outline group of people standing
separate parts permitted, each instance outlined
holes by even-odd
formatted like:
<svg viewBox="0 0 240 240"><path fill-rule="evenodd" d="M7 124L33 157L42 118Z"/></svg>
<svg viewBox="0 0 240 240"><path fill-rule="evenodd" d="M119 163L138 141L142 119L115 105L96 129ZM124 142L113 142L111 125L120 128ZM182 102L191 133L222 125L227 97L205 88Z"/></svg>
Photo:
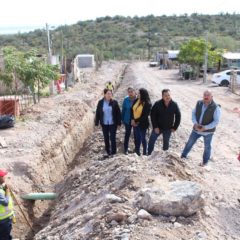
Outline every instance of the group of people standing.
<svg viewBox="0 0 240 240"><path fill-rule="evenodd" d="M129 147L129 140L133 129L134 143L135 147L134 152L138 155L151 155L157 138L162 134L163 138L163 151L168 150L171 134L177 130L181 121L181 113L177 103L172 100L170 89L162 89L162 98L153 104L151 103L148 91L144 88L140 88L137 93L133 87L129 87L127 90L128 95L124 99L121 112L118 102L113 97L113 93L111 89L104 89L104 96L98 103L96 111L95 122L95 126L101 125L103 133L106 153L103 157L107 157L116 154L116 137L117 129L123 123L125 127L124 146L124 153L128 155ZM203 99L197 102L197 104L192 113L192 119L194 126L188 141L181 155L182 158L186 158L192 147L194 145L198 138L203 137L204 141L204 149L202 166L206 166L211 156L211 144L213 135L220 118L220 106L215 103L211 92L208 90L204 92ZM149 120L149 115L152 123L152 132L147 143L146 134L150 125Z"/></svg>

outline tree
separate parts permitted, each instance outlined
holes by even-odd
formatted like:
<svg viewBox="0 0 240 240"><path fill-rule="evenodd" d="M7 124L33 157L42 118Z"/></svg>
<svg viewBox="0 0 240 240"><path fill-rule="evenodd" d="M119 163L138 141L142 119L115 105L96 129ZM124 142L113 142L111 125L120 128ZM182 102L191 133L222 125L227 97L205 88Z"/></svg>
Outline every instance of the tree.
<svg viewBox="0 0 240 240"><path fill-rule="evenodd" d="M37 88L38 95L39 97L40 90L46 87L50 82L50 81L55 80L59 78L59 71L57 67L52 65L47 64L45 60L41 58L37 57L37 53L34 49L25 53L19 51L15 48L11 47L7 47L3 49L4 70L0 72L0 78L6 85L10 87L14 85L15 95L19 89L17 83L19 79L25 86L30 88L34 99L34 103L36 103L36 99L35 94Z"/></svg>
<svg viewBox="0 0 240 240"><path fill-rule="evenodd" d="M9 89L11 93L17 93L18 89L18 81L20 73L24 64L24 55L23 53L18 51L13 47L7 47L3 49L3 51L4 69L1 70L0 74L0 78Z"/></svg>
<svg viewBox="0 0 240 240"><path fill-rule="evenodd" d="M45 60L41 58L37 57L36 51L32 50L25 55L25 65L23 69L24 70L20 72L20 78L25 85L30 87L31 90L33 94L34 100L35 104L36 103L36 99L35 97L36 93L36 89L37 89L38 97L38 103L40 100L40 90L48 86L51 81L59 79L59 70L58 66L47 64Z"/></svg>
<svg viewBox="0 0 240 240"><path fill-rule="evenodd" d="M203 39L199 38L200 39L192 39L185 43L181 45L180 51L178 57L178 58L181 63L185 63L191 65L198 79L200 71L200 69L204 63L204 57L207 49L208 57L208 61L209 65L213 65L218 63L218 62L221 58L221 53L222 51L218 49L218 50L213 49L210 43L205 43L207 42Z"/></svg>

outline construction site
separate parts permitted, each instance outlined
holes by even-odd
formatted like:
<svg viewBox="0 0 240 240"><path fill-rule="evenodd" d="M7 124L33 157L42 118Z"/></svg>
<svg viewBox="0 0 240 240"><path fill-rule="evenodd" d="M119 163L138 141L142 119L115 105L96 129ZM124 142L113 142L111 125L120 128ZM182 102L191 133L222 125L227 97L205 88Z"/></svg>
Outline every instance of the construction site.
<svg viewBox="0 0 240 240"><path fill-rule="evenodd" d="M240 96L233 93L227 88L213 86L210 82L204 83L200 80L184 80L180 78L178 69L162 70L149 66L148 62L136 61L132 62L110 61L103 63L101 68L96 72L93 68L85 72L83 81L78 82L66 92L53 96L42 98L41 102L25 109L21 114L14 127L0 131L2 142L0 149L1 168L9 170L7 181L15 197L14 206L17 221L13 226L13 239L28 240L135 240L240 240L240 162L236 159L239 153L240 105ZM144 88L148 90L152 104L162 98L161 91L166 88L170 89L173 100L178 103L182 117L181 124L170 140L170 150L162 151L162 140L160 136L151 156L139 156L133 152L124 156L123 144L125 131L123 126L117 130L117 154L107 159L102 158L104 151L104 142L101 128L93 125L97 103L103 96L103 90L108 80L114 84L114 98L119 102L120 108L128 88L132 85L135 89ZM221 106L221 119L213 139L213 155L209 164L210 170L200 166L204 146L203 141L199 140L186 160L179 158L192 129L191 113L197 101L202 99L203 93L207 89L212 92L214 101ZM28 194L35 194L36 200L27 199ZM130 149L133 150L133 137L130 141ZM158 201L161 194L165 194L160 204ZM149 139L151 128L147 134ZM182 193L183 199L178 198ZM45 194L43 199L41 194Z"/></svg>

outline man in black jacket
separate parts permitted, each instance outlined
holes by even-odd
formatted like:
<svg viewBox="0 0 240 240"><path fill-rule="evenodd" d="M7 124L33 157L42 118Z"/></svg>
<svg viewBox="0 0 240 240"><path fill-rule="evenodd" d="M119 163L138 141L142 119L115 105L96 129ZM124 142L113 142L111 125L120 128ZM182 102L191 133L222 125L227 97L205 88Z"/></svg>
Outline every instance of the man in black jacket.
<svg viewBox="0 0 240 240"><path fill-rule="evenodd" d="M151 111L151 120L153 129L149 140L148 147L148 155L152 155L151 154L154 148L154 145L157 139L160 134L163 134L163 149L164 151L169 149L169 142L171 135L171 133L176 131L180 124L181 118L181 114L178 106L176 102L173 101L171 97L170 91L169 89L166 89L162 90L162 99L156 102L155 103Z"/></svg>

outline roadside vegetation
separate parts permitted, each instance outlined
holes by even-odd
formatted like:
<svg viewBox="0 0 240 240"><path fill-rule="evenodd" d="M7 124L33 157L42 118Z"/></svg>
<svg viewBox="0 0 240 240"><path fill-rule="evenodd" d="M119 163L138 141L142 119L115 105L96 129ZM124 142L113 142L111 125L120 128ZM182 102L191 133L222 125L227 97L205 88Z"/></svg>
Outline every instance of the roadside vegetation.
<svg viewBox="0 0 240 240"><path fill-rule="evenodd" d="M98 53L104 60L111 59L144 59L152 55L157 51L169 49L180 49L181 44L187 42L193 38L205 38L207 31L209 41L214 49L219 48L229 51L236 51L240 49L240 14L200 15L195 13L190 15L172 16L160 16L156 17L152 15L145 17L124 17L120 16L110 17L108 16L95 19L97 20L80 21L74 25L62 26L50 31L53 54L63 54L69 58L71 58L80 53ZM43 54L47 54L47 39L46 30L42 28L29 33L21 33L13 35L0 35L0 47L11 45L16 47L20 50L28 50L33 47Z"/></svg>
<svg viewBox="0 0 240 240"><path fill-rule="evenodd" d="M40 91L46 87L51 81L59 78L59 69L57 65L51 65L46 63L46 59L39 57L36 50L31 50L24 52L20 51L13 47L4 47L3 51L4 69L0 70L0 79L8 88L9 94L17 94L20 88L25 87L33 96L34 104L37 101L36 96L37 92L39 102ZM24 86L20 86L19 79Z"/></svg>

